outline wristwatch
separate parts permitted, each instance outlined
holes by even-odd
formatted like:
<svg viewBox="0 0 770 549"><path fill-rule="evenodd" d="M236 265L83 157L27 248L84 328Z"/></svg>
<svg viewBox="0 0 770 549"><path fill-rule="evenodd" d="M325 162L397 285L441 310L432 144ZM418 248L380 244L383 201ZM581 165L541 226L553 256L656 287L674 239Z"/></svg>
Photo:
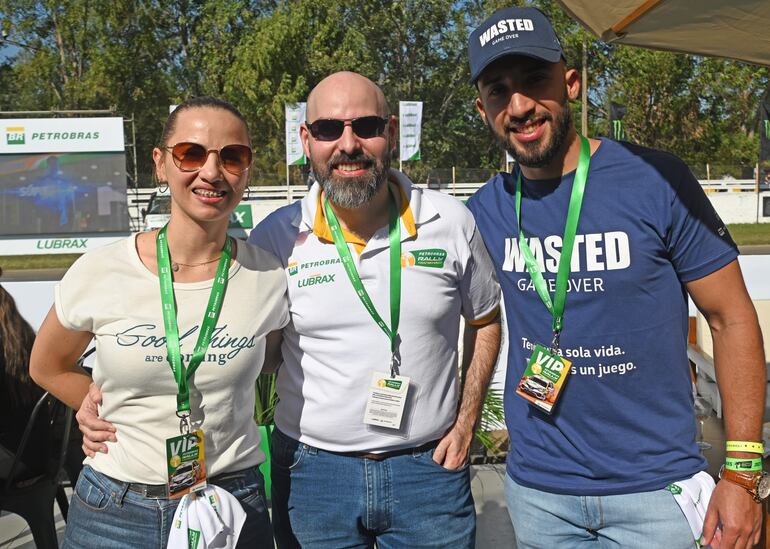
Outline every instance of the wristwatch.
<svg viewBox="0 0 770 549"><path fill-rule="evenodd" d="M760 503L770 495L770 475L764 471L758 474L749 472L743 472L727 469L722 466L719 473L720 478L736 484L747 490L756 503Z"/></svg>

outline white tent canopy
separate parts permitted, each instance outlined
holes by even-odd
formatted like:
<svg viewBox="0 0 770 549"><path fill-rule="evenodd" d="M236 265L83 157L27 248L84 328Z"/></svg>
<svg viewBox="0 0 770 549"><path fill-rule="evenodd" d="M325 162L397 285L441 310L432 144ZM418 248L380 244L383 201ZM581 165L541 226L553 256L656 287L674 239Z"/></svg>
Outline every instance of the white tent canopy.
<svg viewBox="0 0 770 549"><path fill-rule="evenodd" d="M615 0L611 2L604 0L558 0L569 14L585 27L606 42L632 45L655 49L737 59L761 65L770 65L770 0Z"/></svg>

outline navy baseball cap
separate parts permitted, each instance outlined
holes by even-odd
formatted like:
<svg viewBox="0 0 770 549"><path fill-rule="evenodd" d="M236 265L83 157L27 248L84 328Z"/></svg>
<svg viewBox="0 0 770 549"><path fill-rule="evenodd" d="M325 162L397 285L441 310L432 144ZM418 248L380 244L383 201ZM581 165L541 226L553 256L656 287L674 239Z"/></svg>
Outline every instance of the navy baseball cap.
<svg viewBox="0 0 770 549"><path fill-rule="evenodd" d="M510 55L522 55L553 63L557 62L564 57L562 47L548 18L536 8L526 8L512 7L498 10L475 29L469 37L469 55L471 76L470 83L475 83L485 68L499 58Z"/></svg>

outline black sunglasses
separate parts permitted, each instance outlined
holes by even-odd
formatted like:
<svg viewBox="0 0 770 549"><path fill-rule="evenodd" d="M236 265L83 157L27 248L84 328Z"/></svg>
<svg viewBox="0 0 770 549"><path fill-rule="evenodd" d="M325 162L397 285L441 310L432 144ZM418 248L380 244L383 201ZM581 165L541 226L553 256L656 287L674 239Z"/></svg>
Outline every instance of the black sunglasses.
<svg viewBox="0 0 770 549"><path fill-rule="evenodd" d="M213 152L217 153L219 162L223 169L234 175L240 175L249 169L252 158L252 152L249 146L238 144L227 145L219 150L214 149L208 150L200 144L188 142L182 142L164 148L170 151L175 164L181 171L190 172L200 170L206 163L209 153Z"/></svg>
<svg viewBox="0 0 770 549"><path fill-rule="evenodd" d="M307 126L311 134L316 140L323 141L333 141L338 139L342 136L345 126L349 124L356 135L362 139L366 139L381 136L388 122L386 118L372 115L346 120L326 118L318 119Z"/></svg>

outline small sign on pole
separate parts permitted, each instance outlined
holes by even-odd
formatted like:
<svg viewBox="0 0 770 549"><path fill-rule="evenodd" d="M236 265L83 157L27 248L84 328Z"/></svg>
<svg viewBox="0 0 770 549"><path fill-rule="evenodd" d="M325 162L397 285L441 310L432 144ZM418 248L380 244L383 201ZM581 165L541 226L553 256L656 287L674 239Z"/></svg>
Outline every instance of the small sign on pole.
<svg viewBox="0 0 770 549"><path fill-rule="evenodd" d="M305 165L307 162L302 145L300 137L300 127L306 116L306 103L302 102L293 104L285 103L285 110L286 153L286 175L287 195L291 202L290 181L290 174L289 170L291 165Z"/></svg>
<svg viewBox="0 0 770 549"><path fill-rule="evenodd" d="M404 161L409 161L420 160L421 121L422 117L422 109L423 103L418 101L399 101L399 110L400 152L399 157L401 170Z"/></svg>

